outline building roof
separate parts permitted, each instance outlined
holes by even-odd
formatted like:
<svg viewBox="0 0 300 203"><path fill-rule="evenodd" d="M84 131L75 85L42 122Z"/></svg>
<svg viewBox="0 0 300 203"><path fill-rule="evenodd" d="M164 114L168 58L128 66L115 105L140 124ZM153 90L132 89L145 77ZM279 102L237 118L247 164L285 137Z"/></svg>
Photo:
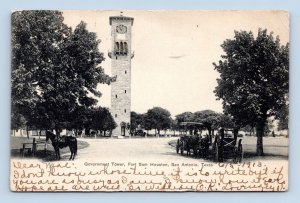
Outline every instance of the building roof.
<svg viewBox="0 0 300 203"><path fill-rule="evenodd" d="M181 122L180 125L183 126L192 126L201 125L202 127L203 123L197 122Z"/></svg>
<svg viewBox="0 0 300 203"><path fill-rule="evenodd" d="M121 16L110 16L109 19L109 23L111 26L112 20L118 20L131 21L131 25L133 25L134 18L130 17L128 17L120 15Z"/></svg>

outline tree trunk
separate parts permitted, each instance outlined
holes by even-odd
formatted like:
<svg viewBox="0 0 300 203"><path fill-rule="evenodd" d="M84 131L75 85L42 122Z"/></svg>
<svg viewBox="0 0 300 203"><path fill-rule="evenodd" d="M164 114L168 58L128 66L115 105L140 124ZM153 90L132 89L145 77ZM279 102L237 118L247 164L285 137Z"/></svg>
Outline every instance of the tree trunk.
<svg viewBox="0 0 300 203"><path fill-rule="evenodd" d="M85 135L88 137L90 137L90 129L85 129Z"/></svg>
<svg viewBox="0 0 300 203"><path fill-rule="evenodd" d="M211 130L212 129L208 128L209 138L211 135Z"/></svg>
<svg viewBox="0 0 300 203"><path fill-rule="evenodd" d="M237 137L238 137L238 133L239 129L235 128L233 131L235 143L233 144L236 145Z"/></svg>
<svg viewBox="0 0 300 203"><path fill-rule="evenodd" d="M209 142L211 145L212 141L212 131L211 127L208 128L209 136Z"/></svg>
<svg viewBox="0 0 300 203"><path fill-rule="evenodd" d="M60 130L57 128L55 128L56 136L59 137L60 135Z"/></svg>
<svg viewBox="0 0 300 203"><path fill-rule="evenodd" d="M26 128L27 139L29 139L29 133L27 125Z"/></svg>
<svg viewBox="0 0 300 203"><path fill-rule="evenodd" d="M266 120L267 119L263 119L259 121L258 122L256 126L257 143L256 152L257 156L262 156L264 155L263 148L263 144L264 128Z"/></svg>

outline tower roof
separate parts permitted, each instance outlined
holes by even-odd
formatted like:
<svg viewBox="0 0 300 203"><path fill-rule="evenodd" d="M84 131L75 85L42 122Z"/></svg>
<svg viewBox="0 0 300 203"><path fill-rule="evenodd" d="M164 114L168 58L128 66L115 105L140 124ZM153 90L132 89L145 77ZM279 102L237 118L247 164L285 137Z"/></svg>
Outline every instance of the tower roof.
<svg viewBox="0 0 300 203"><path fill-rule="evenodd" d="M109 17L109 24L111 25L112 24L112 20L118 20L131 21L131 25L133 25L134 18L130 17L128 17L120 15L121 16L113 16Z"/></svg>

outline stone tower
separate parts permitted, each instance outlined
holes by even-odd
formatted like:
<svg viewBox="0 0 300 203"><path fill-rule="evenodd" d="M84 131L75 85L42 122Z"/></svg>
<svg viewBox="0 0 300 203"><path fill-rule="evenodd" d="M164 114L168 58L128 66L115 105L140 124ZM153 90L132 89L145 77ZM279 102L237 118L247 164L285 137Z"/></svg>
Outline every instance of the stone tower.
<svg viewBox="0 0 300 203"><path fill-rule="evenodd" d="M113 16L109 18L109 22L111 27L111 51L109 51L108 55L111 59L111 74L117 79L111 83L111 113L114 119L117 124L117 128L113 130L112 135L114 137L124 136L125 137L129 137L130 135L126 129L126 125L130 123L131 101L131 60L134 55L131 51L131 28L133 25L133 21L134 19L130 17L121 16Z"/></svg>

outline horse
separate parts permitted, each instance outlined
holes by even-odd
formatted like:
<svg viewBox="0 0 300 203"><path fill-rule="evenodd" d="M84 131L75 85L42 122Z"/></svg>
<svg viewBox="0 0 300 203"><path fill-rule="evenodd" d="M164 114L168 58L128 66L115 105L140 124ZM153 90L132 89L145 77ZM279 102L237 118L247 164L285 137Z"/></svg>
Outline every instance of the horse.
<svg viewBox="0 0 300 203"><path fill-rule="evenodd" d="M191 155L191 150L193 150L193 153L196 157L196 149L198 142L199 138L185 135L186 136L184 136L177 140L176 150L178 154L179 150L180 150L182 156L185 149L187 151L187 155Z"/></svg>
<svg viewBox="0 0 300 203"><path fill-rule="evenodd" d="M50 139L52 143L52 145L55 151L56 155L56 159L60 160L60 153L59 149L62 148L69 146L71 154L69 160L74 160L75 157L77 153L77 141L76 137L68 136L63 136L59 137L53 133L49 131L46 131L46 143Z"/></svg>
<svg viewBox="0 0 300 203"><path fill-rule="evenodd" d="M201 155L202 158L206 159L208 155L209 149L209 143L210 141L208 136L207 136L203 138L200 138L199 145L199 151L198 155Z"/></svg>

